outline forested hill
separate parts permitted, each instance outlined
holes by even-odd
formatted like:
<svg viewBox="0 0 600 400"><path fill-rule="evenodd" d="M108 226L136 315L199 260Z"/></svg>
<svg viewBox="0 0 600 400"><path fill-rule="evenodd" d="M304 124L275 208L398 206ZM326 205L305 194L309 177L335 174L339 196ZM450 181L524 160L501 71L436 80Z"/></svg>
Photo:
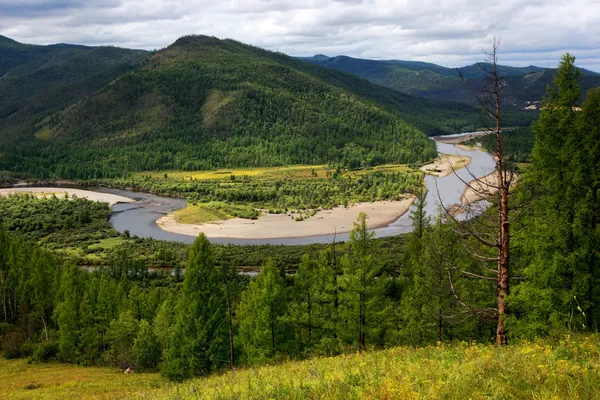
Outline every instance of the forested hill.
<svg viewBox="0 0 600 400"><path fill-rule="evenodd" d="M42 46L22 44L0 35L0 132L8 136L7 130L22 130L24 125L40 119L71 104L79 99L101 89L110 82L137 65L140 61L149 57L149 52L104 46L95 47L61 44Z"/></svg>
<svg viewBox="0 0 600 400"><path fill-rule="evenodd" d="M398 60L378 60L358 59L345 56L329 57L322 55L298 58L306 62L354 74L379 85L432 100L459 101L474 105L478 103L472 91L467 88L460 77L459 72L463 75L471 86L477 87L489 66L485 63L478 63L456 69L430 63ZM506 105L516 109L521 109L534 102L542 100L546 92L546 88L551 82L557 70L535 66L521 67L499 66L500 75L504 78L507 84L503 94ZM580 81L584 94L591 88L600 86L600 74L589 70L580 69L582 75Z"/></svg>
<svg viewBox="0 0 600 400"><path fill-rule="evenodd" d="M423 132L432 133L453 132L474 127L480 119L472 107L447 103L436 103L403 94L338 71L307 64L279 53L270 52L233 41L200 36L184 37L111 83L102 90L36 123L30 132L22 129L20 140L3 145L0 169L28 176L66 178L117 177L132 171L175 169L200 169L322 163L362 166L391 162L411 163L429 160L435 156L435 148Z"/></svg>

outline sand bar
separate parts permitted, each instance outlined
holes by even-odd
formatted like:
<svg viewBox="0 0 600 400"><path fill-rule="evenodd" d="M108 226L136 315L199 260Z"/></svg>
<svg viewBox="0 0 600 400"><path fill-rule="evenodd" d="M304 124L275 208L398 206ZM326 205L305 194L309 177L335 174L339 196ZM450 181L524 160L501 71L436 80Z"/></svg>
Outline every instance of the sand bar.
<svg viewBox="0 0 600 400"><path fill-rule="evenodd" d="M498 192L498 178L497 173L495 171L484 177L472 180L465 188L460 198L462 205L469 205L475 202L486 199L494 195ZM511 188L514 188L517 183L519 176L515 174L512 179Z"/></svg>
<svg viewBox="0 0 600 400"><path fill-rule="evenodd" d="M449 175L454 172L454 171L469 165L471 161L471 157L467 156L451 154L441 154L431 163L420 167L420 170L427 174L432 175L439 177L444 177Z"/></svg>
<svg viewBox="0 0 600 400"><path fill-rule="evenodd" d="M15 187L13 188L8 188L0 189L0 196L4 196L12 194L23 193L28 193L37 195L39 197L46 197L54 195L61 198L66 192L70 197L75 196L79 198L84 198L92 201L105 202L111 206L117 203L123 203L134 202L135 200L122 196L106 193L101 193L92 191L68 188L46 187Z"/></svg>
<svg viewBox="0 0 600 400"><path fill-rule="evenodd" d="M475 132L467 134L460 136L448 135L450 136L438 136L434 137L435 141L448 144L460 144L461 142L469 140L476 137L488 134L493 133L492 131L478 131L480 132Z"/></svg>
<svg viewBox="0 0 600 400"><path fill-rule="evenodd" d="M265 214L255 220L236 218L228 220L202 224L183 224L176 222L171 215L166 215L157 221L158 226L164 230L174 233L193 236L197 236L200 232L204 232L208 238L264 239L301 237L327 235L350 232L360 212L365 212L368 216L367 224L369 229L373 229L387 226L406 213L414 201L414 196L406 199L397 201L383 201L367 203L359 203L346 208L340 206L330 210L321 210L315 215L303 221L294 221L290 216L283 214Z"/></svg>

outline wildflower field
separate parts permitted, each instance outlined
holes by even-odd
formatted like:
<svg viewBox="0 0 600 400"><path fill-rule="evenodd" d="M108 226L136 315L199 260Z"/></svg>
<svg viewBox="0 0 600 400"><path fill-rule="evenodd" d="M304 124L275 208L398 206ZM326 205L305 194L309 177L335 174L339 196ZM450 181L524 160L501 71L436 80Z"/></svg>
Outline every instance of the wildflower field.
<svg viewBox="0 0 600 400"><path fill-rule="evenodd" d="M584 335L524 342L500 348L490 345L470 343L442 344L421 348L400 347L382 351L353 354L272 365L255 368L246 368L176 384L168 383L155 374L138 374L124 375L117 370L102 368L89 368L56 364L28 364L22 360L0 360L0 398L52 398L75 397L79 399L95 398L200 399L398 399L600 399L600 347L598 335Z"/></svg>

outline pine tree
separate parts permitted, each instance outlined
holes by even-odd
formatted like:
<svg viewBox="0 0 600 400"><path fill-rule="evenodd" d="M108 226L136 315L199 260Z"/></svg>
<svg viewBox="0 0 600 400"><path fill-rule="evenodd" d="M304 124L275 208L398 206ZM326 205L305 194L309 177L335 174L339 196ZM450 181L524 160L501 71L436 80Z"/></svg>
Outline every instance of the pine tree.
<svg viewBox="0 0 600 400"><path fill-rule="evenodd" d="M522 255L523 273L528 279L517 287L513 302L522 316L515 321L521 334L527 336L565 328L592 327L600 317L599 301L600 271L598 267L600 235L598 229L600 210L598 199L600 167L598 152L600 104L598 90L591 90L580 112L578 107L581 90L578 84L579 71L574 65L575 57L565 54L550 88L539 119L534 125L535 140L532 157L532 168L529 178L523 182L533 207L533 214L522 223L522 233L519 238L520 245L524 250Z"/></svg>
<svg viewBox="0 0 600 400"><path fill-rule="evenodd" d="M59 329L59 356L62 361L69 362L76 362L79 356L80 335L79 316L79 305L81 300L80 289L79 270L74 264L66 268L61 281L61 291L63 294L63 300L58 306L55 311L56 319Z"/></svg>
<svg viewBox="0 0 600 400"><path fill-rule="evenodd" d="M255 280L251 281L247 290L242 293L242 300L238 309L239 327L239 337L249 363L261 363L273 358L284 351L289 335L288 328L284 318L288 310L288 295L284 280L279 270L272 261L267 261L262 268Z"/></svg>
<svg viewBox="0 0 600 400"><path fill-rule="evenodd" d="M145 320L141 320L139 327L139 332L133 346L133 351L138 368L139 366L142 370L151 371L156 370L161 358L161 350L159 342L151 325Z"/></svg>
<svg viewBox="0 0 600 400"><path fill-rule="evenodd" d="M184 277L183 290L176 311L176 319L170 346L161 373L168 378L174 380L180 380L195 376L205 375L223 366L229 357L227 342L227 312L226 307L227 301L221 283L220 271L214 266L210 243L204 234L200 234L190 249Z"/></svg>
<svg viewBox="0 0 600 400"><path fill-rule="evenodd" d="M377 302L377 287L375 278L379 271L378 266L374 259L373 239L374 233L368 231L366 221L368 216L364 213L360 213L350 235L350 243L352 251L352 256L345 255L342 261L344 274L339 278L342 291L343 323L346 340L355 344L359 352L366 349L368 331L372 330L370 337L378 336L377 332L382 326L376 326L368 319L377 311L382 311L385 307Z"/></svg>

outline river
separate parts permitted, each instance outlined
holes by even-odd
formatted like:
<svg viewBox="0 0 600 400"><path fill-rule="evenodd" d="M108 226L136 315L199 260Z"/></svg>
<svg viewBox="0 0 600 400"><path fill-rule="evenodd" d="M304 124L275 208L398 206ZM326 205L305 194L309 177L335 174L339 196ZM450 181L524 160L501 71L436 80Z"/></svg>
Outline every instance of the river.
<svg viewBox="0 0 600 400"><path fill-rule="evenodd" d="M113 211L110 222L117 231L121 232L128 230L132 236L188 243L192 243L196 237L168 232L163 230L157 226L156 221L162 216L177 209L185 207L186 203L185 199L163 197L150 194L117 189L103 188L85 188L89 190L115 194L135 199L135 203L120 203L113 206ZM427 211L429 215L436 215L441 198L445 207L449 207L460 202L460 197L465 187L464 183L472 180L473 176L480 177L487 175L494 170L495 162L491 154L478 150L469 151L458 148L452 144L436 142L438 153L454 154L472 157L468 168L461 168L454 173L442 178L426 175L425 183L428 190L427 203ZM262 239L238 239L210 238L211 242L221 244L251 244L296 245L319 243L330 243L333 239L333 235L292 238ZM412 231L410 212L405 214L397 220L385 227L374 229L376 237L392 236ZM349 233L336 235L336 241L348 241ZM465 133L443 137L447 138L467 135L470 133Z"/></svg>

